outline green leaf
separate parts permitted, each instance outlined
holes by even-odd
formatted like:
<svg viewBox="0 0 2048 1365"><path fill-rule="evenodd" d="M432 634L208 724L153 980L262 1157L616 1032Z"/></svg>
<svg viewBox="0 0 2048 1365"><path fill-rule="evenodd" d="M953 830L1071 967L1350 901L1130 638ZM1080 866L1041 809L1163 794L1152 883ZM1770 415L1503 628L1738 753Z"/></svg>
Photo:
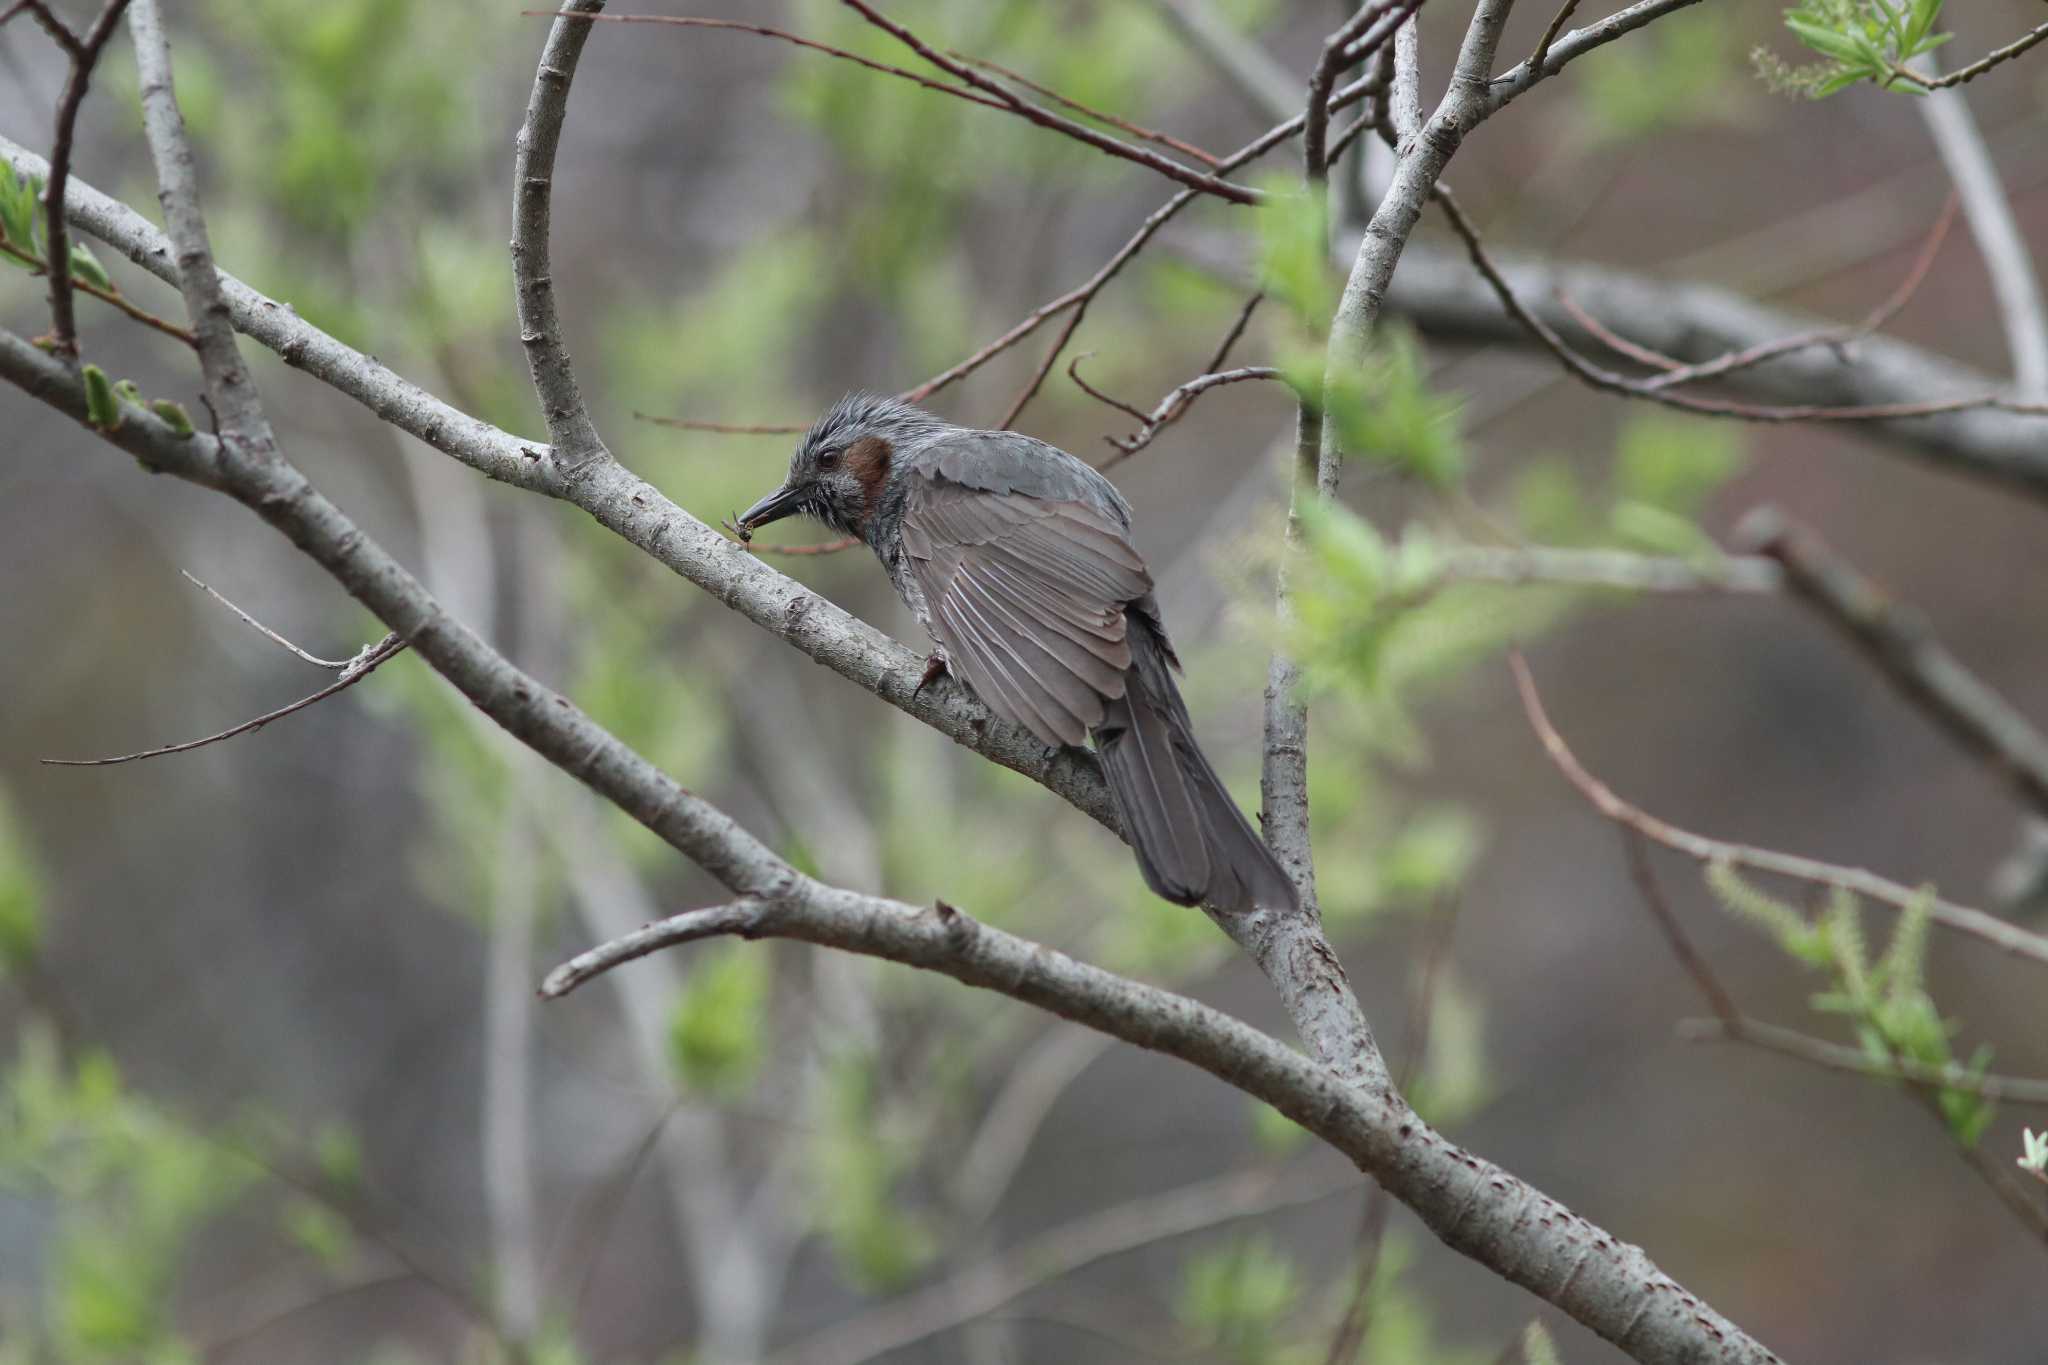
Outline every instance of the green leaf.
<svg viewBox="0 0 2048 1365"><path fill-rule="evenodd" d="M186 410L175 401L166 399L152 400L148 405L150 411L172 429L175 434L182 438L190 438L194 433L194 427Z"/></svg>
<svg viewBox="0 0 2048 1365"><path fill-rule="evenodd" d="M35 223L40 182L36 177L18 177L10 170L0 170L0 236L17 249L34 254Z"/></svg>
<svg viewBox="0 0 2048 1365"><path fill-rule="evenodd" d="M109 432L117 429L122 419L119 401L107 374L98 365L88 364L83 367L83 377L87 403L87 421L93 428Z"/></svg>
<svg viewBox="0 0 2048 1365"><path fill-rule="evenodd" d="M71 277L112 293L114 285L106 270L86 244L82 241L72 243L69 252Z"/></svg>

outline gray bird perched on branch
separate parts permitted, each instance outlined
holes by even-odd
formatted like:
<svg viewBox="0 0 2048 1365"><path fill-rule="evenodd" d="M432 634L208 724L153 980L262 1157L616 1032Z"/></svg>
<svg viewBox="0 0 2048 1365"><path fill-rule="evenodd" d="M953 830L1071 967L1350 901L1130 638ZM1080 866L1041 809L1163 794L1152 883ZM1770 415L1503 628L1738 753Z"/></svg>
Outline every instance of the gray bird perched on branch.
<svg viewBox="0 0 2048 1365"><path fill-rule="evenodd" d="M1051 745L1078 745L1092 736L1125 830L1148 886L1168 901L1229 911L1299 908L1298 890L1230 797L1198 746L1173 674L1180 667L1161 622L1151 578L1131 539L1129 506L1104 476L1063 450L1017 433L961 428L892 398L857 393L841 400L819 419L794 452L786 481L738 519L740 535L800 512L872 547L904 600L938 646L920 688L944 671L958 676L991 711Z"/></svg>

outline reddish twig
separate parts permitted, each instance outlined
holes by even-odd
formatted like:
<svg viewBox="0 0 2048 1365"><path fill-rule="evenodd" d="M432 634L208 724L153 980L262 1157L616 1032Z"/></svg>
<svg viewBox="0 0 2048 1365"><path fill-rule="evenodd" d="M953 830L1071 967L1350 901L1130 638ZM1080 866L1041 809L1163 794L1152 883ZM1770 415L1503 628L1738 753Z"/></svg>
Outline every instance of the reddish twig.
<svg viewBox="0 0 2048 1365"><path fill-rule="evenodd" d="M38 761L45 765L81 767L108 766L190 751L258 730L279 719L305 709L354 685L405 648L405 642L393 632L351 660L337 680L321 690L287 705L225 730L199 739L113 757L79 760L45 758Z"/></svg>
<svg viewBox="0 0 2048 1365"><path fill-rule="evenodd" d="M940 81L778 28L739 21L712 18L535 10L522 10L522 17L547 17L616 24L645 24L742 32L775 39L856 64L870 70L904 79L924 88L999 110L1008 108L1002 102L974 91Z"/></svg>
<svg viewBox="0 0 2048 1365"><path fill-rule="evenodd" d="M1087 281L1038 307L990 343L963 360L900 395L905 401L922 402L935 392L971 374L1030 335L1052 317L1075 310L1055 346L1050 349L1007 414L1003 426L1011 425L1043 384L1095 295L1174 217L1197 198L1193 191L1182 190L1147 217L1129 239ZM1224 158L1217 169L1227 173L1263 155L1301 131L1305 116L1296 115ZM1334 113L1381 89L1383 79L1375 74L1351 82L1333 96L1328 105Z"/></svg>
<svg viewBox="0 0 2048 1365"><path fill-rule="evenodd" d="M737 424L660 416L635 411L630 414L635 420L666 427L719 434L740 435L773 435L802 434L809 429L807 425L785 424Z"/></svg>
<svg viewBox="0 0 2048 1365"><path fill-rule="evenodd" d="M1430 191L1467 247L1471 261L1513 319L1539 341L1575 378L1595 389L1646 400L1691 413L1765 423L1820 421L1885 421L1932 416L1988 408L2025 416L2048 416L2048 403L2021 402L1990 393L1928 401L1842 407L1819 405L1755 405L1729 400L1702 398L1669 390L1599 366L1572 348L1557 332L1525 306L1486 252L1478 232L1445 185L1439 184ZM1669 357L1656 357L1646 363L1657 363ZM1603 340L1620 340L1607 333Z"/></svg>
<svg viewBox="0 0 2048 1365"><path fill-rule="evenodd" d="M196 346L196 338L190 330L141 308L133 303L117 289L106 289L74 276L71 281L72 289L97 299L113 307L131 319L191 346ZM8 242L0 241L0 253L30 266L33 273L44 274L49 270L46 262L34 253L22 250Z"/></svg>
<svg viewBox="0 0 2048 1365"><path fill-rule="evenodd" d="M1195 145L1169 134L1148 128L1115 115L1091 107L988 59L972 57L949 49L947 54L955 59L994 73L1037 94L1104 124L1117 128L1137 138L1165 146L1204 163L1213 169L1220 165L1220 158Z"/></svg>
<svg viewBox="0 0 2048 1365"><path fill-rule="evenodd" d="M2048 964L2048 940L1984 912L1911 889L1862 869L1845 867L1771 850L1714 839L1677 827L1625 801L1584 768L1552 724L1543 707L1525 660L1515 651L1510 662L1526 716L1554 765L1600 814L1659 843L1709 865L1719 863L1845 891L1899 911L1925 905L1931 921L2037 963Z"/></svg>
<svg viewBox="0 0 2048 1365"><path fill-rule="evenodd" d="M1610 348L1663 372L1640 383L1645 390L1652 391L1723 376L1814 346L1845 347L1885 326L1901 312L1925 280L1959 209L1959 197L1951 192L1943 210L1899 286L1860 323L1853 326L1816 329L1726 353L1710 360L1687 364L1619 337L1590 315L1568 295L1559 293L1559 302L1585 330Z"/></svg>
<svg viewBox="0 0 2048 1365"><path fill-rule="evenodd" d="M67 218L64 211L77 115L88 90L93 69L128 5L128 0L108 0L83 37L56 38L70 57L70 69L56 107L52 147L44 193L52 352L61 358L75 359L78 352ZM32 8L54 36L71 32L39 6Z"/></svg>
<svg viewBox="0 0 2048 1365"><path fill-rule="evenodd" d="M40 0L19 0L0 16L0 25L25 12L36 19L39 24L68 56L76 60L83 54L80 38L67 26Z"/></svg>
<svg viewBox="0 0 2048 1365"><path fill-rule="evenodd" d="M1346 49L1381 12L1380 6L1368 4L1325 39L1317 63L1308 80L1303 122L1302 151L1306 178L1312 184L1320 184L1326 179L1328 160L1327 133L1329 116L1328 97L1337 77L1351 60Z"/></svg>
<svg viewBox="0 0 2048 1365"><path fill-rule="evenodd" d="M1086 352L1071 358L1067 367L1067 372L1071 380L1089 396L1130 416L1143 424L1149 419L1144 411L1126 402L1095 388L1080 376L1078 369L1079 361L1091 357L1095 352Z"/></svg>
<svg viewBox="0 0 2048 1365"><path fill-rule="evenodd" d="M1105 437L1120 453L1106 460L1099 468L1107 469L1136 453L1151 443L1160 431L1180 419L1200 394L1219 386L1253 380L1277 380L1285 378L1279 369L1262 366L1247 366L1231 370L1208 373L1187 381L1168 393L1150 414L1139 414L1142 429L1127 438Z"/></svg>
<svg viewBox="0 0 2048 1365"><path fill-rule="evenodd" d="M1233 203L1252 204L1263 202L1266 196L1257 191L1190 168L1166 156L1110 136L1023 99L993 79L931 47L905 26L888 18L864 0L840 0L872 25L891 35L929 63L1002 102L1011 112L1041 127L1057 132L1112 155L1141 164L1199 193L1209 194Z"/></svg>
<svg viewBox="0 0 2048 1365"><path fill-rule="evenodd" d="M1649 859L1644 835L1633 827L1622 826L1620 830L1630 876L1641 898L1678 962L1692 979L1718 1020L1733 1031L1740 1028L1741 1015L1730 994L1715 975L1706 960L1694 947L1662 892Z"/></svg>

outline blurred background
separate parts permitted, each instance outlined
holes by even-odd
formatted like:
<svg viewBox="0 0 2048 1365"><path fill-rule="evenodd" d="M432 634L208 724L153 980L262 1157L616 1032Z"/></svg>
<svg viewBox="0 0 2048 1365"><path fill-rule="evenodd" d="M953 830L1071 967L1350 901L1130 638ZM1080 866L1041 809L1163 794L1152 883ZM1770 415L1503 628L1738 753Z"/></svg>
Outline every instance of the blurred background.
<svg viewBox="0 0 2048 1365"><path fill-rule="evenodd" d="M331 702L202 751L110 769L39 766L199 737L318 689L327 677L264 640L180 576L188 571L316 654L344 658L382 633L316 569L229 500L139 471L71 423L10 392L0 477L0 1360L15 1361L1492 1361L1534 1315L1574 1362L1620 1354L1373 1202L1344 1162L1204 1075L944 980L790 944L703 944L638 963L555 1004L531 992L560 957L654 916L721 898L715 884L493 729L410 655ZM1475 587L1375 601L1387 545L1506 537L1696 555L1756 503L1780 503L1926 614L1965 661L2037 720L2048 721L2048 544L2041 507L1840 428L1710 423L1583 390L1538 351L1448 342L1421 328L1383 346L1373 407L1387 428L1345 475L1359 526L1318 543L1300 638L1315 689L1311 769L1324 912L1372 1022L1432 1122L1628 1240L1790 1360L2017 1362L2043 1358L2042 1241L1957 1159L1958 1136L1900 1088L1674 1032L1705 1009L1630 885L1619 837L1549 767L1513 697L1505 649L1523 644L1562 732L1620 793L1692 829L1872 869L1980 906L2026 834L2010 792L1790 600ZM848 388L909 389L1093 272L1171 191L1158 177L1004 118L785 44L731 31L602 27L576 82L555 196L555 277L586 397L619 458L707 520L775 485L794 438L670 429L642 418L799 425ZM941 895L984 918L1293 1035L1265 984L1203 917L1151 899L1113 838L1044 791L965 752L771 639L568 508L490 484L245 343L289 457L491 642L821 877L916 902ZM174 8L177 73L223 267L469 412L539 435L511 306L510 146L546 27L511 0L208 0ZM1499 247L1731 288L1789 309L1853 322L1899 285L1950 190L1914 99L1862 86L1819 103L1772 92L1750 51L1801 57L1774 8L1709 4L1589 57L1476 132L1448 177ZM1133 504L1208 747L1251 807L1292 397L1278 384L1221 388L1114 474ZM1287 237L1264 211L1198 204L1104 290L1018 427L1093 459L1132 424L1079 391L1064 367L1143 408L1201 368ZM1148 0L896 0L919 33L1221 154L1270 124ZM1963 1060L1988 1043L2003 1074L2048 1071L2041 977L1975 943L1935 938L1927 986ZM1849 1041L1808 999L1828 981L1716 901L1690 863L1655 855L1676 913L1749 1013ZM1966 87L2027 242L2048 243L2048 65L2025 57ZM1959 226L1890 332L1989 374L2011 368L1977 248ZM154 215L129 46L117 39L83 113L75 173ZM86 358L196 409L197 373L182 349L81 298ZM40 31L0 29L0 133L44 150L65 64ZM1219 0L1214 11L1299 81L1345 5ZM771 561L919 649L918 633L866 552ZM911 65L839 5L706 3L681 12L747 18ZM932 402L955 421L997 423L1053 339L1049 327ZM1957 54L1982 54L2038 22L2039 6L1999 0L1947 16ZM1284 363L1302 344L1285 289L1255 313L1235 363ZM1469 6L1424 9L1425 93L1435 98ZM47 327L42 281L0 271L0 323L27 336ZM1988 1163L2010 1170L2024 1110L1969 1120ZM177 295L101 250L127 294L170 315ZM1518 11L1502 51L1519 61L1551 15ZM1457 245L1428 212L1412 249L1445 260ZM1363 1344L1328 1355L1353 1300L1365 1303ZM1281 185L1299 173L1291 145L1260 165Z"/></svg>

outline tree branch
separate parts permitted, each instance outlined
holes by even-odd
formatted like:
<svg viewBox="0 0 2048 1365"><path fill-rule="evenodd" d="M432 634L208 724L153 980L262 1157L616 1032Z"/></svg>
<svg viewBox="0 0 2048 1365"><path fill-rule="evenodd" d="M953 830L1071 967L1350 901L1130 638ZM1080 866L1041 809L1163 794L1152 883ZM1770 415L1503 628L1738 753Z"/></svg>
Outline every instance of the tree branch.
<svg viewBox="0 0 2048 1365"><path fill-rule="evenodd" d="M1124 142L1023 99L969 65L929 46L908 28L882 14L864 0L840 0L871 25L887 33L928 62L969 85L991 95L1025 120L1107 153L1137 163L1198 192L1239 204L1257 204L1266 197L1257 191L1193 169L1149 149Z"/></svg>
<svg viewBox="0 0 2048 1365"><path fill-rule="evenodd" d="M78 353L67 221L62 208L70 175L72 150L76 121L99 57L118 26L130 0L108 0L85 34L69 43L58 37L70 58L70 68L57 106L48 177L45 182L47 268L52 325L51 340L57 354L74 361ZM35 10L54 36L68 32L47 11L36 5Z"/></svg>
<svg viewBox="0 0 2048 1365"><path fill-rule="evenodd" d="M2026 717L1946 650L1919 612L1896 601L1812 531L1768 505L1749 512L1735 531L1737 540L1783 565L1787 586L1858 647L1889 683L1976 756L2039 814L2048 815L2048 740Z"/></svg>
<svg viewBox="0 0 2048 1365"><path fill-rule="evenodd" d="M1931 83L1934 93L1918 102L1920 111L1957 193L1979 248L2004 327L2016 386L2028 397L2048 398L2048 319L2033 263L1996 167L1962 90L1942 92L1940 88L1969 78L1960 74ZM2026 47L2048 35L2046 24L2023 42ZM1985 69L1996 62L1989 58L1979 66Z"/></svg>
<svg viewBox="0 0 2048 1365"><path fill-rule="evenodd" d="M310 695L227 729L193 740L111 757L91 759L68 759L44 758L37 761L48 766L89 767L110 766L195 750L235 737L260 730L272 722L312 706L356 684L404 649L404 642L395 635L387 634L383 639L365 649L343 665L341 674L334 682Z"/></svg>
<svg viewBox="0 0 2048 1365"><path fill-rule="evenodd" d="M1784 853L1709 838L1672 825L1623 800L1582 766L1547 716L1526 663L1517 653L1510 660L1527 718L1555 766L1601 815L1656 842L1707 864L1721 863L1842 890L1900 911L1925 902L1932 921L2038 964L2048 964L2048 940L1986 913L1913 890L1865 870L1839 866Z"/></svg>

